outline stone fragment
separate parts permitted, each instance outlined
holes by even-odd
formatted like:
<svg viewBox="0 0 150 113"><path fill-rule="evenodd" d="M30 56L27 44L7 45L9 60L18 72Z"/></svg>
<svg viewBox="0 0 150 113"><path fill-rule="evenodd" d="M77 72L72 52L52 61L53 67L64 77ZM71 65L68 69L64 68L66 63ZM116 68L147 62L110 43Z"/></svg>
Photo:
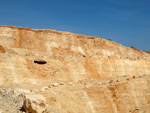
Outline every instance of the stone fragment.
<svg viewBox="0 0 150 113"><path fill-rule="evenodd" d="M44 113L44 112L46 109L46 100L42 95L36 94L26 94L25 96L24 107L25 111L27 111L29 113Z"/></svg>
<svg viewBox="0 0 150 113"><path fill-rule="evenodd" d="M43 91L48 90L48 87L44 87L40 90Z"/></svg>
<svg viewBox="0 0 150 113"><path fill-rule="evenodd" d="M58 83L54 83L54 84L51 85L55 87L59 86L59 84Z"/></svg>

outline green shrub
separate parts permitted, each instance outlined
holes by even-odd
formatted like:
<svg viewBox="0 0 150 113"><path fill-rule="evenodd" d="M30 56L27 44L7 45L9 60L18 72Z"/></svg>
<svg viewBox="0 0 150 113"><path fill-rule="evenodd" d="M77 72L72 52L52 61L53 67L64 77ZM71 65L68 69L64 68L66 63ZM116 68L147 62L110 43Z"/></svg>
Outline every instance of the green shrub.
<svg viewBox="0 0 150 113"><path fill-rule="evenodd" d="M132 48L136 48L134 46L130 46Z"/></svg>
<svg viewBox="0 0 150 113"><path fill-rule="evenodd" d="M111 41L113 40L109 39L107 40Z"/></svg>

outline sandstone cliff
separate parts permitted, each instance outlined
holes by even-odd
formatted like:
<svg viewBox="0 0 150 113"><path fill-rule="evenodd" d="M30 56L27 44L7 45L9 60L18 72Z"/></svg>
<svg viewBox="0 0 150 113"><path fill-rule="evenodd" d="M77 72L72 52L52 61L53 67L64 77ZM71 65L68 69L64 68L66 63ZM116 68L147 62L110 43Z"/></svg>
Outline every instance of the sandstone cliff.
<svg viewBox="0 0 150 113"><path fill-rule="evenodd" d="M46 113L52 112L61 113L150 113L150 53L128 47L125 47L117 43L98 37L94 37L53 30L24 28L8 26L0 26L0 82L4 87L11 88L17 91L21 89L20 94L26 95L23 98L22 107L24 108L23 112ZM38 105L33 104L35 95L41 95L44 103L37 101ZM27 95L33 95L33 98L27 98ZM21 92L26 89L28 93Z"/></svg>

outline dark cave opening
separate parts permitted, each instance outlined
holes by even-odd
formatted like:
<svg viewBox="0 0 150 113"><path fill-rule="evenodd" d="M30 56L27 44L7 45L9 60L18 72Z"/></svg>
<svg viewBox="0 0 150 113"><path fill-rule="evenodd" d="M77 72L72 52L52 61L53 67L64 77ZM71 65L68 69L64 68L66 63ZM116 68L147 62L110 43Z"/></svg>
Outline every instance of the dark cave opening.
<svg viewBox="0 0 150 113"><path fill-rule="evenodd" d="M43 65L41 64L46 64L47 62L43 60L34 60L34 63L40 64Z"/></svg>

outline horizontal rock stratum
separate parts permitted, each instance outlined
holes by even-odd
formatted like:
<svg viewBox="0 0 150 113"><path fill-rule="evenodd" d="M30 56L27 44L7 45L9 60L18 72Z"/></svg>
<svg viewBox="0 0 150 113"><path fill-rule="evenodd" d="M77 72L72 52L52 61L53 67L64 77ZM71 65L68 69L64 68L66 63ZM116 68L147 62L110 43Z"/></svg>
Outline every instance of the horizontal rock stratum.
<svg viewBox="0 0 150 113"><path fill-rule="evenodd" d="M36 29L6 26L0 26L0 82L1 86L0 91L0 101L6 105L0 104L0 112L4 113L13 111L30 113L150 113L150 53L145 51L138 50L134 48L126 47L112 41L106 40L102 38L76 34L60 31L44 29ZM8 112L6 107L13 105ZM21 101L16 100L18 97ZM12 104L16 102L19 104ZM6 98L8 94L8 98Z"/></svg>

